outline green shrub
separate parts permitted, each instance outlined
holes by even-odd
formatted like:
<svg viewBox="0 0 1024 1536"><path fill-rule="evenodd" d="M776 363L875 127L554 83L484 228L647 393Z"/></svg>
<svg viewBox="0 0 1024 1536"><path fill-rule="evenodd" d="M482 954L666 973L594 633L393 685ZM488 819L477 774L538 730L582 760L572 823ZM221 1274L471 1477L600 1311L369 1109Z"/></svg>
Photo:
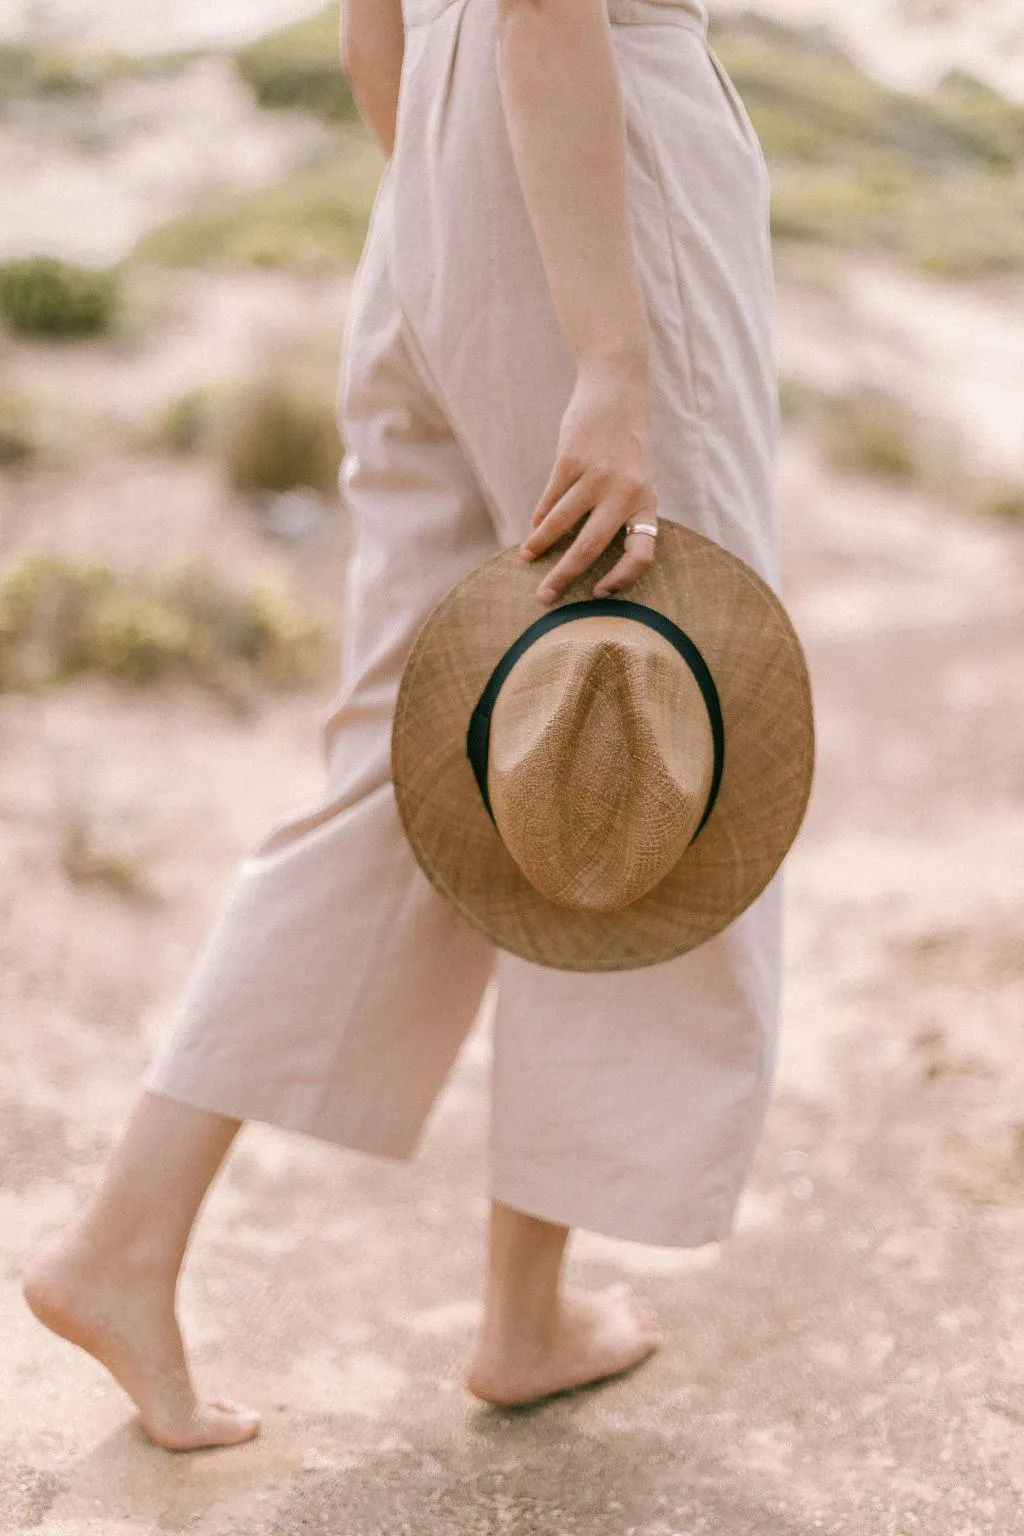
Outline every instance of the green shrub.
<svg viewBox="0 0 1024 1536"><path fill-rule="evenodd" d="M114 322L118 288L112 272L92 270L44 256L38 256L0 264L0 315L14 331L27 335L58 336L85 336L107 331Z"/></svg>
<svg viewBox="0 0 1024 1536"><path fill-rule="evenodd" d="M222 414L218 441L229 479L235 490L248 495L286 491L307 486L330 498L336 494L340 451L333 396L307 383L282 373L262 379L240 392Z"/></svg>
<svg viewBox="0 0 1024 1536"><path fill-rule="evenodd" d="M358 110L339 59L339 15L337 6L333 5L321 13L270 34L235 53L238 70L253 89L260 104L266 107L298 107L317 112L333 119L357 119Z"/></svg>
<svg viewBox="0 0 1024 1536"><path fill-rule="evenodd" d="M331 661L330 636L320 621L297 607L285 593L264 580L244 588L228 586L206 571L187 568L155 576L125 577L104 565L84 563L55 554L27 555L0 577L0 689L23 689L63 681L82 673L100 673L128 684L143 685L171 675L186 676L220 693L242 698L258 681L279 688L304 686L324 679Z"/></svg>

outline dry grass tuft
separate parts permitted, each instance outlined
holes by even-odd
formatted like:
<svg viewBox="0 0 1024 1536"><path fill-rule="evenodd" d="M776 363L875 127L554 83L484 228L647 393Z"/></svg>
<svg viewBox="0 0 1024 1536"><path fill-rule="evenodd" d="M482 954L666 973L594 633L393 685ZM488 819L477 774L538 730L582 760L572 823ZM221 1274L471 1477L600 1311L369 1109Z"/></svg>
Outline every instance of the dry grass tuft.
<svg viewBox="0 0 1024 1536"><path fill-rule="evenodd" d="M307 487L330 499L336 496L341 448L332 399L312 381L284 372L268 375L238 393L222 413L216 437L232 487L247 496L282 492Z"/></svg>
<svg viewBox="0 0 1024 1536"><path fill-rule="evenodd" d="M2 391L0 395L0 468L18 468L26 466L38 458L42 445L32 404L26 397L11 391Z"/></svg>
<svg viewBox="0 0 1024 1536"><path fill-rule="evenodd" d="M59 555L41 554L25 556L0 578L0 689L23 690L61 682L85 673L103 675L129 685L143 686L171 676L186 677L236 703L244 704L259 685L285 689L316 684L329 675L333 650L326 626L302 609L275 584L263 579L244 588L229 586L208 572L189 567L157 576L124 577L104 565L79 562Z"/></svg>
<svg viewBox="0 0 1024 1536"><path fill-rule="evenodd" d="M81 804L63 808L59 820L59 862L69 880L76 885L99 885L136 904L153 905L160 899L146 872L144 852L140 849L116 846L109 836L100 830L95 820Z"/></svg>
<svg viewBox="0 0 1024 1536"><path fill-rule="evenodd" d="M825 456L833 466L844 471L871 474L906 480L916 478L921 470L920 423L903 402L873 386L861 385L847 393L826 398L822 405L820 423L820 443Z"/></svg>
<svg viewBox="0 0 1024 1536"><path fill-rule="evenodd" d="M194 454L209 446L214 439L220 415L228 398L226 388L200 384L165 404L147 439L149 445L176 454Z"/></svg>
<svg viewBox="0 0 1024 1536"><path fill-rule="evenodd" d="M778 381L782 419L812 436L829 465L843 472L872 476L918 485L955 502L966 503L976 481L969 471L970 447L955 423L925 416L903 398L875 382L861 381L841 389L826 389L805 379L783 373ZM1012 503L1013 487L993 484L990 493L992 500L1001 493Z"/></svg>
<svg viewBox="0 0 1024 1536"><path fill-rule="evenodd" d="M975 477L964 485L958 499L972 512L978 515L997 518L1024 524L1024 480L989 474Z"/></svg>

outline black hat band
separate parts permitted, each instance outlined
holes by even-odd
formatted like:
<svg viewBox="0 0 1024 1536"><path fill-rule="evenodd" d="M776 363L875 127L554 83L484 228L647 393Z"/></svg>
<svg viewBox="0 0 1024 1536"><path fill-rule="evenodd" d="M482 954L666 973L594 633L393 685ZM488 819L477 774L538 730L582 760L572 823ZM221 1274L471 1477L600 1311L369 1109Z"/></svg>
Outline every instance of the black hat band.
<svg viewBox="0 0 1024 1536"><path fill-rule="evenodd" d="M545 613L526 628L503 654L490 675L470 718L466 741L466 750L478 788L489 816L494 820L487 783L490 732L493 709L502 686L516 663L535 642L554 628L580 618L599 616L624 617L643 623L669 641L687 665L699 687L707 712L713 743L713 768L705 809L690 842L694 841L709 818L719 792L724 766L725 733L720 700L710 669L694 641L678 626L659 611L626 599L603 597L569 603Z"/></svg>

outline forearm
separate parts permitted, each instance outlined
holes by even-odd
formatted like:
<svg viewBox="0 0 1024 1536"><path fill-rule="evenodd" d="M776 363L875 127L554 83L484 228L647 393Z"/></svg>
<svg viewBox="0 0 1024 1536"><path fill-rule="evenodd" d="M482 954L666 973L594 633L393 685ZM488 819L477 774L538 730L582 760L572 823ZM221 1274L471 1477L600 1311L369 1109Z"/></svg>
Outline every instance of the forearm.
<svg viewBox="0 0 1024 1536"><path fill-rule="evenodd" d="M604 0L498 0L497 69L514 162L561 326L577 365L611 366L646 386L649 364L647 317L636 269L629 212L624 116L618 72Z"/></svg>
<svg viewBox="0 0 1024 1536"><path fill-rule="evenodd" d="M341 11L339 41L342 63L361 117L389 158L394 148L399 85L404 54L404 30L400 0L345 0Z"/></svg>

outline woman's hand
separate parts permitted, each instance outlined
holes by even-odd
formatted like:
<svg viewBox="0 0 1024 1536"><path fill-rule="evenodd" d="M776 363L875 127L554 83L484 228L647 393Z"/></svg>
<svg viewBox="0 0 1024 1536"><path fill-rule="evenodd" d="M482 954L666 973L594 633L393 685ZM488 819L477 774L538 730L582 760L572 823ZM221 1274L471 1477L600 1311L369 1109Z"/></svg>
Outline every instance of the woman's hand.
<svg viewBox="0 0 1024 1536"><path fill-rule="evenodd" d="M525 558L534 559L585 518L575 540L538 587L538 598L551 603L604 551L625 523L637 520L656 522L658 498L654 484L646 383L613 370L580 367L574 391L562 419L556 459L549 481L532 516L532 531L520 548ZM624 555L593 588L595 597L610 593L633 583L654 561L655 537L640 532L626 536Z"/></svg>

